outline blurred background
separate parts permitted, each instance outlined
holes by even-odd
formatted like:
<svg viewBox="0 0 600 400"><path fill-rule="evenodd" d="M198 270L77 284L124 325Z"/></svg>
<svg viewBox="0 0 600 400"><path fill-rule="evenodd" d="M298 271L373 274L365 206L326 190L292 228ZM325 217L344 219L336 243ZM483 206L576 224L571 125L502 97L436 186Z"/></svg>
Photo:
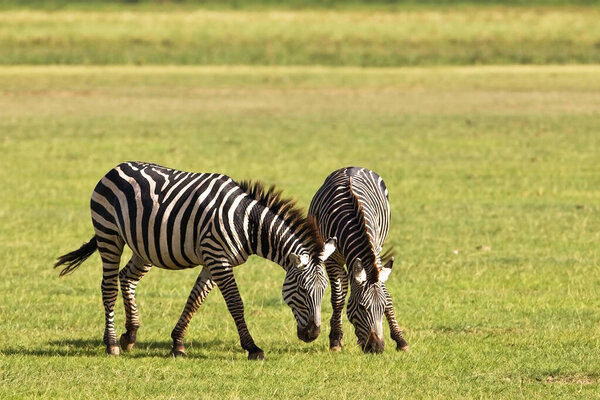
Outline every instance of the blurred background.
<svg viewBox="0 0 600 400"><path fill-rule="evenodd" d="M1 0L0 6L0 64L115 64L290 65L379 66L493 64L597 63L600 59L598 0L552 0L462 1L458 0L390 1L319 1L315 0L183 1L153 0L91 1L19 1Z"/></svg>

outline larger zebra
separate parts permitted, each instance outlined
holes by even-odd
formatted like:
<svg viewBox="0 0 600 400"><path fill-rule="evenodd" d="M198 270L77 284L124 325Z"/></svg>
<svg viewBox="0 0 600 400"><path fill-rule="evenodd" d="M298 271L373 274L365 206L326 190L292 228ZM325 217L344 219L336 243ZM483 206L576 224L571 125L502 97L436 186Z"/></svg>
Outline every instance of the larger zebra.
<svg viewBox="0 0 600 400"><path fill-rule="evenodd" d="M136 284L153 266L176 270L204 265L181 316L172 334L174 355L185 355L183 339L191 318L215 283L220 289L237 327L242 348L248 351L248 359L263 359L264 354L251 337L245 322L243 304L233 274L233 267L244 263L252 253L280 264L286 272L283 287L283 299L290 306L296 320L298 337L307 342L314 340L320 333L321 301L327 282L322 263L335 249L335 238L322 242L312 219L304 217L293 201L281 198L281 193L272 187L266 191L260 183L237 183L225 175L210 173L190 173L143 162L125 162L110 170L95 187L91 199L91 212L95 235L79 249L60 257L54 267L66 264L60 276L71 272L98 249L103 263L102 295L105 312L104 342L108 354L119 355L119 349L114 326L114 308L120 280L126 315L126 332L120 338L121 347L127 351L133 347L140 324L135 301ZM119 273L120 259L125 243L133 250L133 256Z"/></svg>
<svg viewBox="0 0 600 400"><path fill-rule="evenodd" d="M342 313L348 288L348 279L351 286L347 312L349 319L353 325L359 343L365 352L381 352L384 348L382 321L384 313L388 321L392 338L396 341L398 350L408 350L408 345L404 339L395 317L391 297L385 285L391 271L394 260L390 252L382 255L382 248L389 230L390 210L387 187L381 177L373 171L364 168L348 167L337 170L330 174L315 195L309 207L309 215L315 216L320 233L323 237L336 236L338 241L337 250L325 263L331 286L331 300L333 311L331 319L330 348L336 351L340 350L342 345ZM348 269L348 274L344 269L344 263Z"/></svg>

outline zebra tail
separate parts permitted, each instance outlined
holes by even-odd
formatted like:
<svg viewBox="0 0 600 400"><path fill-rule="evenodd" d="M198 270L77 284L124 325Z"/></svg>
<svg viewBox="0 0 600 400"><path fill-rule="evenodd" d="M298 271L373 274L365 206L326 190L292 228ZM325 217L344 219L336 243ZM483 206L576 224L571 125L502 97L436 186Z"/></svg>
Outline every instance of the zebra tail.
<svg viewBox="0 0 600 400"><path fill-rule="evenodd" d="M89 242L85 243L78 249L63 255L58 258L56 263L54 265L54 269L64 264L67 264L60 273L60 277L64 276L72 272L77 268L88 258L97 250L97 243L95 235Z"/></svg>

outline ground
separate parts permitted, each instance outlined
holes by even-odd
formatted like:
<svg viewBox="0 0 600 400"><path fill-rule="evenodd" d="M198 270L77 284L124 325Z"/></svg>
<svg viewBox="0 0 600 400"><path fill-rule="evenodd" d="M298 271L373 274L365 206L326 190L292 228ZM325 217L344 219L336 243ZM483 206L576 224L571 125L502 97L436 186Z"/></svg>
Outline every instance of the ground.
<svg viewBox="0 0 600 400"><path fill-rule="evenodd" d="M600 324L599 225L600 66L497 66L390 68L138 66L43 66L39 67L0 67L0 167L4 172L0 189L0 254L2 262L0 289L0 397L89 398L215 398L362 398L499 398L598 397L600 382ZM389 188L393 221L388 241L399 253L388 285L411 352L397 354L389 337L384 355L362 355L346 320L343 353L328 351L329 289L323 307L323 335L308 345L296 339L293 316L281 299L282 269L264 259L252 258L236 272L251 332L266 354L265 362L248 362L220 293L215 289L192 322L187 338L189 358L170 359L170 335L199 269L180 272L153 270L139 283L138 294L142 323L135 351L113 359L104 355L99 256L95 255L72 275L60 280L52 265L56 257L75 248L92 236L88 198L99 177L123 160L143 160L191 171L225 173L236 179L257 178L278 186L305 207L331 170L352 164L377 170ZM121 331L125 318L119 299L115 322Z"/></svg>

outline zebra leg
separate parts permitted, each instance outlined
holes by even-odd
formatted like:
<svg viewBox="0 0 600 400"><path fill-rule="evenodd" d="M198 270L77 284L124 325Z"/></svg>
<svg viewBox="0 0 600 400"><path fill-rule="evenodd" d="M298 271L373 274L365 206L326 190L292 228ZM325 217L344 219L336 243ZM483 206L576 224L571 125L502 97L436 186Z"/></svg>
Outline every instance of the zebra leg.
<svg viewBox="0 0 600 400"><path fill-rule="evenodd" d="M330 342L330 350L335 351L341 351L343 334L342 325L342 317L348 285L348 283L343 265L343 260L337 251L325 262L325 266L331 285L331 302L333 310L332 316L330 322L330 332L329 336Z"/></svg>
<svg viewBox="0 0 600 400"><path fill-rule="evenodd" d="M126 319L125 327L127 332L120 336L120 346L123 351L130 351L135 345L137 331L140 325L139 317L136 304L135 295L136 288L139 281L151 268L151 264L145 262L138 256L134 254L126 266L119 272L119 278L124 304Z"/></svg>
<svg viewBox="0 0 600 400"><path fill-rule="evenodd" d="M118 294L118 286L119 264L124 244L118 237L111 237L110 240L98 235L98 231L96 231L96 236L98 244L98 248L103 264L103 277L101 286L102 296L105 312L105 328L103 340L106 347L107 354L112 355L119 355L119 347L117 342L114 324L114 307Z"/></svg>
<svg viewBox="0 0 600 400"><path fill-rule="evenodd" d="M397 344L397 351L408 351L409 349L408 344L403 337L403 335L395 316L393 308L392 299L384 284L383 288L385 292L386 302L385 315L389 325L391 337Z"/></svg>
<svg viewBox="0 0 600 400"><path fill-rule="evenodd" d="M234 320L237 328L240 339L241 347L249 352L248 360L264 360L264 352L255 343L248 330L244 317L244 309L243 304L233 273L231 265L221 263L210 267L210 272L214 281L216 282L226 302L228 309Z"/></svg>
<svg viewBox="0 0 600 400"><path fill-rule="evenodd" d="M188 328L190 322L193 316L208 295L215 284L211 279L210 270L206 267L202 269L190 294L184 309L176 325L171 334L173 341L173 346L171 354L175 357L180 356L185 356L185 347L183 343L184 336Z"/></svg>

